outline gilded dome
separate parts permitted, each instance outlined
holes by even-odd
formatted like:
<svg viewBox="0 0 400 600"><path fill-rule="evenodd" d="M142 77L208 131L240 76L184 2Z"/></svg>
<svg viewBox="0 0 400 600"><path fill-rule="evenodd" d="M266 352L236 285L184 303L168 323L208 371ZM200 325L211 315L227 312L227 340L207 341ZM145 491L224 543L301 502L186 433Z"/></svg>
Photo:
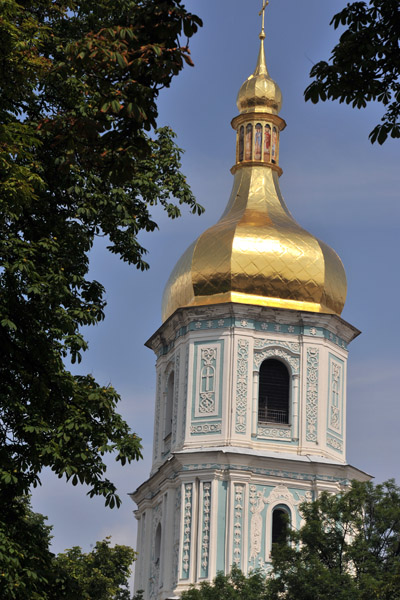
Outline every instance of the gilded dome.
<svg viewBox="0 0 400 600"><path fill-rule="evenodd" d="M292 217L285 204L279 188L279 134L286 124L277 114L281 105L281 93L278 86L269 78L265 63L263 40L261 35L261 49L255 73L243 84L238 97L238 106L242 113L231 122L237 133L236 164L232 170L235 176L232 193L226 209L218 223L207 230L187 249L173 270L164 291L162 311L163 322L181 307L208 305L230 302L340 315L345 303L347 287L345 271L339 257L331 248L301 227Z"/></svg>
<svg viewBox="0 0 400 600"><path fill-rule="evenodd" d="M238 109L241 114L256 112L262 113L277 114L280 112L282 105L282 93L277 83L270 78L266 64L263 38L262 40L256 68L253 74L244 82L239 91L237 98L237 105Z"/></svg>
<svg viewBox="0 0 400 600"><path fill-rule="evenodd" d="M163 299L163 321L181 307L234 302L340 315L344 306L347 285L345 271L337 254L328 246L303 229L291 216L280 193L277 172L265 166L240 168L236 173L231 197L226 210L217 224L205 231L185 252L172 272L165 289Z"/></svg>

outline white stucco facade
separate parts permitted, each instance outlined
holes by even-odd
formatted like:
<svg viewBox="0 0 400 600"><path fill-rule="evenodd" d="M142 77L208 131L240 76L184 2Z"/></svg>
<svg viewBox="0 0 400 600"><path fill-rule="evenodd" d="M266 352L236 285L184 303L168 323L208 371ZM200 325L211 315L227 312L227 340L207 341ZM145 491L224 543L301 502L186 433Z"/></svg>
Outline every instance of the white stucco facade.
<svg viewBox="0 0 400 600"><path fill-rule="evenodd" d="M153 461L150 477L132 496L137 505L138 533L135 590L144 589L146 600L172 598L191 584L212 579L219 570L229 572L234 563L246 573L255 568L268 572L270 560L273 510L278 507L287 512L292 528L301 525L300 503L314 498L323 490L338 492L353 479L366 480L369 476L346 464L346 388L348 345L360 332L337 316L230 303L210 306L179 309L152 337L147 344L157 355L156 375L157 385L154 425ZM286 423L267 422L259 420L259 371L263 362L270 359L282 361L289 374L289 415Z"/></svg>

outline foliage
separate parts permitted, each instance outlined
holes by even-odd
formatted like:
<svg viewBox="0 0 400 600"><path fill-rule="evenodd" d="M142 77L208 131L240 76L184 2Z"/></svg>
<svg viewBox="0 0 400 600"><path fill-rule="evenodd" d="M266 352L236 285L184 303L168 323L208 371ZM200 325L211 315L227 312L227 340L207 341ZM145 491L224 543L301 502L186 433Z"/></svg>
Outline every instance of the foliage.
<svg viewBox="0 0 400 600"><path fill-rule="evenodd" d="M273 551L273 567L274 575L269 584L272 600L282 599L291 600L398 600L400 596L400 489L391 480L383 484L375 486L371 483L354 482L349 490L340 495L322 494L315 502L301 505L304 524L301 530L290 532L291 544L276 545Z"/></svg>
<svg viewBox="0 0 400 600"><path fill-rule="evenodd" d="M97 236L107 236L111 252L141 269L147 268L138 236L141 231L153 231L157 226L151 217L151 207L159 203L171 218L178 217L182 203L197 213L201 212L180 170L181 150L175 145L173 132L165 127L157 129L157 95L187 63L192 65L188 45L179 44L181 34L191 38L202 21L186 11L180 0L3 0L0 7L0 339L3 357L0 366L0 501L3 506L39 483L41 470L48 466L60 477L89 485L89 495L103 495L110 507L120 503L114 484L105 477L104 454L113 453L122 464L140 458L140 441L116 411L119 396L112 386L101 387L92 376L73 376L65 366L65 361L79 362L87 346L81 328L99 323L104 317L104 290L101 283L88 279L89 255Z"/></svg>
<svg viewBox="0 0 400 600"><path fill-rule="evenodd" d="M91 552L85 554L78 546L56 556L49 550L52 528L46 524L43 516L32 511L28 497L14 499L11 505L3 507L0 518L0 597L5 600L130 600L129 585L130 567L135 557L135 552L127 546L117 545L111 547L109 538L97 543Z"/></svg>
<svg viewBox="0 0 400 600"><path fill-rule="evenodd" d="M372 143L376 141L381 145L389 136L400 139L400 5L398 0L369 0L369 3L361 1L348 3L346 7L334 16L331 22L336 30L340 26L347 27L333 50L329 63L324 61L318 62L312 69L309 75L315 79L305 90L305 99L315 103L329 99L344 102L358 108L366 107L367 103L375 101L382 104L385 109L381 122L372 131L369 136Z"/></svg>
<svg viewBox="0 0 400 600"><path fill-rule="evenodd" d="M47 526L43 516L33 513L30 507L29 501L27 497L14 499L11 503L2 506L0 518L0 597L5 600L47 600L47 593L53 573L52 565L53 555L49 549L51 527Z"/></svg>
<svg viewBox="0 0 400 600"><path fill-rule="evenodd" d="M130 567L135 557L135 553L130 547L121 545L110 547L110 537L100 542L97 542L93 550L88 553L83 553L80 547L75 547L57 556L55 560L55 566L64 577L66 581L63 587L65 592L60 596L64 600L130 600L129 583Z"/></svg>
<svg viewBox="0 0 400 600"><path fill-rule="evenodd" d="M198 588L192 587L187 591L181 594L181 600L261 600L269 598L267 591L267 583L265 578L260 572L256 571L251 573L246 577L237 567L233 567L229 576L219 572L212 583L206 582L202 582Z"/></svg>

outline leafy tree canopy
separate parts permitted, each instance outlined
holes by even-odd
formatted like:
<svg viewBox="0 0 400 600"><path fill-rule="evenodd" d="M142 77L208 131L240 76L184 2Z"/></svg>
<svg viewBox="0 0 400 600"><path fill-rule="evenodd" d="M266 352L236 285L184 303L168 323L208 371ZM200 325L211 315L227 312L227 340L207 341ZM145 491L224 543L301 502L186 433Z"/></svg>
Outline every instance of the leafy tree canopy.
<svg viewBox="0 0 400 600"><path fill-rule="evenodd" d="M0 341L2 352L0 367L0 501L3 506L39 482L41 469L48 466L60 477L89 485L91 495L103 495L109 507L120 502L114 485L106 477L103 456L113 451L121 464L140 458L140 441L116 411L119 396L112 386L101 387L92 376L73 376L65 366L65 360L80 361L87 344L80 331L83 326L98 324L104 317L104 290L101 283L88 279L89 253L97 236L107 236L111 252L141 269L147 268L138 235L141 231L153 231L157 226L151 217L151 207L158 202L172 219L180 215L180 205L186 205L193 213L202 213L180 170L181 150L175 145L173 132L167 126L157 130L157 99L160 89L169 85L186 63L192 64L187 41L202 23L198 17L187 12L179 0L2 0L0 7Z"/></svg>
<svg viewBox="0 0 400 600"><path fill-rule="evenodd" d="M32 511L28 497L14 499L11 504L2 507L0 518L0 597L4 600L130 600L129 585L130 567L135 557L135 552L127 546L118 545L111 547L109 538L97 543L90 553L84 553L78 546L56 556L49 550L52 528L46 524L43 516Z"/></svg>
<svg viewBox="0 0 400 600"><path fill-rule="evenodd" d="M267 600L269 596L267 592L267 582L265 578L261 573L256 571L251 573L246 577L238 568L234 567L229 575L225 575L219 572L212 583L206 582L202 582L198 588L193 587L181 594L181 600L187 600Z"/></svg>
<svg viewBox="0 0 400 600"><path fill-rule="evenodd" d="M272 600L400 600L400 489L391 480L383 484L375 486L371 483L353 482L351 489L340 495L330 495L324 492L315 502L302 504L301 508L304 524L299 531L290 531L290 543L278 545L273 549L273 577L270 581L269 588Z"/></svg>
<svg viewBox="0 0 400 600"><path fill-rule="evenodd" d="M136 553L128 546L119 545L111 546L109 537L104 540L96 543L92 551L85 553L78 546L59 554L54 561L54 565L59 574L59 582L64 578L62 586L64 591L61 595L62 600L130 600L131 596L129 589L130 568Z"/></svg>
<svg viewBox="0 0 400 600"><path fill-rule="evenodd" d="M332 100L338 100L359 108L365 108L369 102L375 101L382 104L385 111L380 123L372 131L369 136L372 143L376 141L381 145L389 136L400 139L400 5L398 0L369 0L369 2L358 1L350 3L340 12L335 15L331 22L336 30L340 26L346 27L332 53L329 63L325 61L318 62L311 70L310 75L314 80L305 90L305 99L314 102Z"/></svg>

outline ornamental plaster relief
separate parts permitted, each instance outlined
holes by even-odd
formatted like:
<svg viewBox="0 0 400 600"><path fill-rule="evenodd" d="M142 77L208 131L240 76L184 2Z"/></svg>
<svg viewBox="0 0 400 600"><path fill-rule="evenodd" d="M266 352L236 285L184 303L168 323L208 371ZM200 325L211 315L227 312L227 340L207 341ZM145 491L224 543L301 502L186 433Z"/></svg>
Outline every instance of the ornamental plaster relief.
<svg viewBox="0 0 400 600"><path fill-rule="evenodd" d="M330 355L330 365L329 369L330 373L329 390L328 419L328 427L336 434L340 437L342 436L343 402L343 362L335 358Z"/></svg>
<svg viewBox="0 0 400 600"><path fill-rule="evenodd" d="M265 505L268 501L264 494L265 494L265 490L259 491L255 485L250 485L249 500L251 516L250 525L250 561L254 561L254 566L257 558L261 551L262 543L263 520L261 514L263 512Z"/></svg>
<svg viewBox="0 0 400 600"><path fill-rule="evenodd" d="M255 349L254 356L254 369L259 370L261 363L265 360L269 358L281 358L291 367L292 375L295 375L299 373L300 359L292 354L293 351L285 348L284 344L278 343L278 347L267 348L261 351ZM292 344L286 344L289 346Z"/></svg>
<svg viewBox="0 0 400 600"><path fill-rule="evenodd" d="M222 423L220 422L215 422L211 423L207 423L195 425L190 426L190 432L192 435L197 434L201 434L220 433L222 430Z"/></svg>
<svg viewBox="0 0 400 600"><path fill-rule="evenodd" d="M292 440L292 433L290 428L268 427L258 426L257 433L257 437L261 439L275 440L279 441L280 440Z"/></svg>
<svg viewBox="0 0 400 600"><path fill-rule="evenodd" d="M338 439L328 435L327 438L327 445L333 449L341 453L343 452L343 443L340 439L339 441Z"/></svg>
<svg viewBox="0 0 400 600"><path fill-rule="evenodd" d="M195 417L218 416L218 407L217 403L219 399L217 396L219 385L219 373L220 363L219 346L210 346L200 347L200 358L197 370L197 390L195 410Z"/></svg>
<svg viewBox="0 0 400 600"><path fill-rule="evenodd" d="M255 350L263 349L267 347L274 346L284 348L288 350L293 353L300 354L300 346L298 343L284 342L280 340L264 339L256 339L254 342L254 346Z"/></svg>
<svg viewBox="0 0 400 600"><path fill-rule="evenodd" d="M271 505L283 503L287 504L291 507L295 507L299 505L303 500L303 498L295 500L294 496L290 490L284 485L277 485L274 489L269 495L266 502Z"/></svg>
<svg viewBox="0 0 400 600"><path fill-rule="evenodd" d="M182 574L181 579L188 579L190 571L191 545L192 523L192 516L193 486L192 482L184 485L184 514L183 525L182 548Z"/></svg>
<svg viewBox="0 0 400 600"><path fill-rule="evenodd" d="M211 502L211 482L204 482L202 485L203 489L202 524L201 549L201 555L200 559L201 565L201 577L206 578L208 577L209 565L210 537Z"/></svg>
<svg viewBox="0 0 400 600"><path fill-rule="evenodd" d="M254 319L229 317L225 318L208 319L192 321L172 332L173 340L167 345L160 347L158 337L154 341L154 345L157 346L157 357L166 356L174 347L176 341L179 337L183 336L192 331L196 332L222 329L239 328L259 332L271 332L282 334L307 336L324 339L330 342L342 350L347 350L348 343L344 339L325 328L306 325L293 325L285 323L281 323L267 322Z"/></svg>
<svg viewBox="0 0 400 600"><path fill-rule="evenodd" d="M235 432L241 434L245 434L247 427L247 413L248 391L248 373L249 351L249 341L245 339L239 339L237 347L237 363L236 386L236 395L235 402L236 406L235 413Z"/></svg>
<svg viewBox="0 0 400 600"><path fill-rule="evenodd" d="M319 349L315 347L309 347L307 350L307 367L306 390L306 442L317 442L318 436L318 381L319 359Z"/></svg>
<svg viewBox="0 0 400 600"><path fill-rule="evenodd" d="M244 506L244 494L245 486L242 484L234 484L234 520L233 543L233 563L241 569L242 563L243 541L242 536L243 538Z"/></svg>

